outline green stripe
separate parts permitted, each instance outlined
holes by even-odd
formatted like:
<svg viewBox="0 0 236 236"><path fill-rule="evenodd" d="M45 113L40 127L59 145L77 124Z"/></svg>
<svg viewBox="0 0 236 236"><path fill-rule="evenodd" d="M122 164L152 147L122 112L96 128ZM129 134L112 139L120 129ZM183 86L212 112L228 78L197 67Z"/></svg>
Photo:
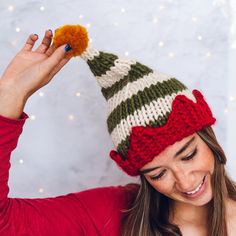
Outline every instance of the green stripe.
<svg viewBox="0 0 236 236"><path fill-rule="evenodd" d="M94 59L92 60L88 60L87 62L92 72L95 76L100 76L104 74L106 74L106 72L110 70L111 67L115 65L114 63L117 58L118 60L118 56L115 55L110 53L100 52L99 51L99 55L94 57Z"/></svg>
<svg viewBox="0 0 236 236"><path fill-rule="evenodd" d="M117 150L121 155L123 160L127 159L129 145L129 141L130 135L129 135L124 139L126 140L122 140L120 144L118 145ZM148 126L155 127L159 127L165 124L166 123L169 116L170 112L167 112L164 116L160 116L159 115L158 120L154 121L150 121L148 125Z"/></svg>
<svg viewBox="0 0 236 236"><path fill-rule="evenodd" d="M127 85L128 82L132 82L137 80L148 74L153 72L153 70L144 65L143 65L138 62L135 62L137 63L131 65L131 68L126 76L119 81L118 81L110 87L108 88L102 88L102 90L101 90L103 94L106 99L107 100L113 96L122 89L123 89L123 87Z"/></svg>
<svg viewBox="0 0 236 236"><path fill-rule="evenodd" d="M127 158L129 143L129 137L131 136L127 136L125 140L121 140L123 141L118 145L117 150L118 153L121 154L123 160L126 160Z"/></svg>
<svg viewBox="0 0 236 236"><path fill-rule="evenodd" d="M163 98L167 95L171 95L178 92L183 90L186 89L186 86L176 79L174 78L161 82L158 82L154 85L149 86L151 87L147 87L142 91L138 91L138 93L129 98L124 101L123 101L112 111L107 120L108 130L110 134L114 129L121 121L122 119L126 119L128 115L133 115L135 111L136 110L140 109L143 105L147 105L151 103L153 100L157 100L159 98Z"/></svg>

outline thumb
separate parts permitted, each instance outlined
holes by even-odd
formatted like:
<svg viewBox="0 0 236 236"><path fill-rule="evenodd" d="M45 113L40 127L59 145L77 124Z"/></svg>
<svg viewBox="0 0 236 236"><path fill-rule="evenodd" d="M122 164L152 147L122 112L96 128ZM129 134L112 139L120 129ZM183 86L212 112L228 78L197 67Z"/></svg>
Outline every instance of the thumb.
<svg viewBox="0 0 236 236"><path fill-rule="evenodd" d="M66 53L72 49L70 45L69 44L65 44L63 45L62 45L55 50L43 63L46 70L44 70L49 72L47 73L51 73L52 70L59 65L62 60L66 57Z"/></svg>

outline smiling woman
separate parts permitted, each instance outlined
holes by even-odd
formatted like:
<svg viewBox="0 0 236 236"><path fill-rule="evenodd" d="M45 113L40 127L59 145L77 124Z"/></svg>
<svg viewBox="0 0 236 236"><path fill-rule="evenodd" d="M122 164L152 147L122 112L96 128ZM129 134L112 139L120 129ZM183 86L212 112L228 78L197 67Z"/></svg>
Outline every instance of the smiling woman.
<svg viewBox="0 0 236 236"><path fill-rule="evenodd" d="M132 208L126 211L127 215L124 221L129 227L125 227L125 235L134 235L138 227L143 236L148 236L152 231L154 235L227 235L227 229L231 227L232 222L236 222L236 213L234 213L236 208L236 185L227 174L225 171L226 158L224 152L218 143L215 135L211 127L206 127L198 132L175 143L167 148L141 169L141 186L137 197ZM229 233L228 235L234 235L235 230Z"/></svg>

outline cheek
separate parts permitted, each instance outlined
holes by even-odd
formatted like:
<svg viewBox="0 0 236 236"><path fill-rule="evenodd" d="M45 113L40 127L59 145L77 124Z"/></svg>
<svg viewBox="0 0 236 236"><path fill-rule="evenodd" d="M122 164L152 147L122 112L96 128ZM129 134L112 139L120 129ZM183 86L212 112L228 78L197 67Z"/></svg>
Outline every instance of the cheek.
<svg viewBox="0 0 236 236"><path fill-rule="evenodd" d="M200 155L200 159L202 159L198 162L199 164L199 168L204 171L211 172L209 173L213 174L214 168L214 156L212 152L210 152L212 151L207 149L203 151Z"/></svg>
<svg viewBox="0 0 236 236"><path fill-rule="evenodd" d="M171 193L173 189L173 181L169 180L164 180L162 181L152 181L150 182L149 180L149 182L155 190L156 190L160 193L164 194L165 195L171 194Z"/></svg>

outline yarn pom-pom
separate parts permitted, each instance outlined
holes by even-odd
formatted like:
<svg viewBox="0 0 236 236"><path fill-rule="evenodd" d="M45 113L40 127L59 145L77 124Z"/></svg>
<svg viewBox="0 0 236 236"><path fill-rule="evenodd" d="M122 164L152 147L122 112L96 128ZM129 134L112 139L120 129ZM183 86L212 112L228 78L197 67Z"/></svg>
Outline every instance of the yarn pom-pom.
<svg viewBox="0 0 236 236"><path fill-rule="evenodd" d="M88 45L88 33L85 27L84 27L80 25L65 25L61 27L60 27L55 30L55 33L53 39L53 43L55 47L56 48L64 44L70 44L72 48L72 50L68 51L66 57L69 58L81 55L86 49Z"/></svg>

